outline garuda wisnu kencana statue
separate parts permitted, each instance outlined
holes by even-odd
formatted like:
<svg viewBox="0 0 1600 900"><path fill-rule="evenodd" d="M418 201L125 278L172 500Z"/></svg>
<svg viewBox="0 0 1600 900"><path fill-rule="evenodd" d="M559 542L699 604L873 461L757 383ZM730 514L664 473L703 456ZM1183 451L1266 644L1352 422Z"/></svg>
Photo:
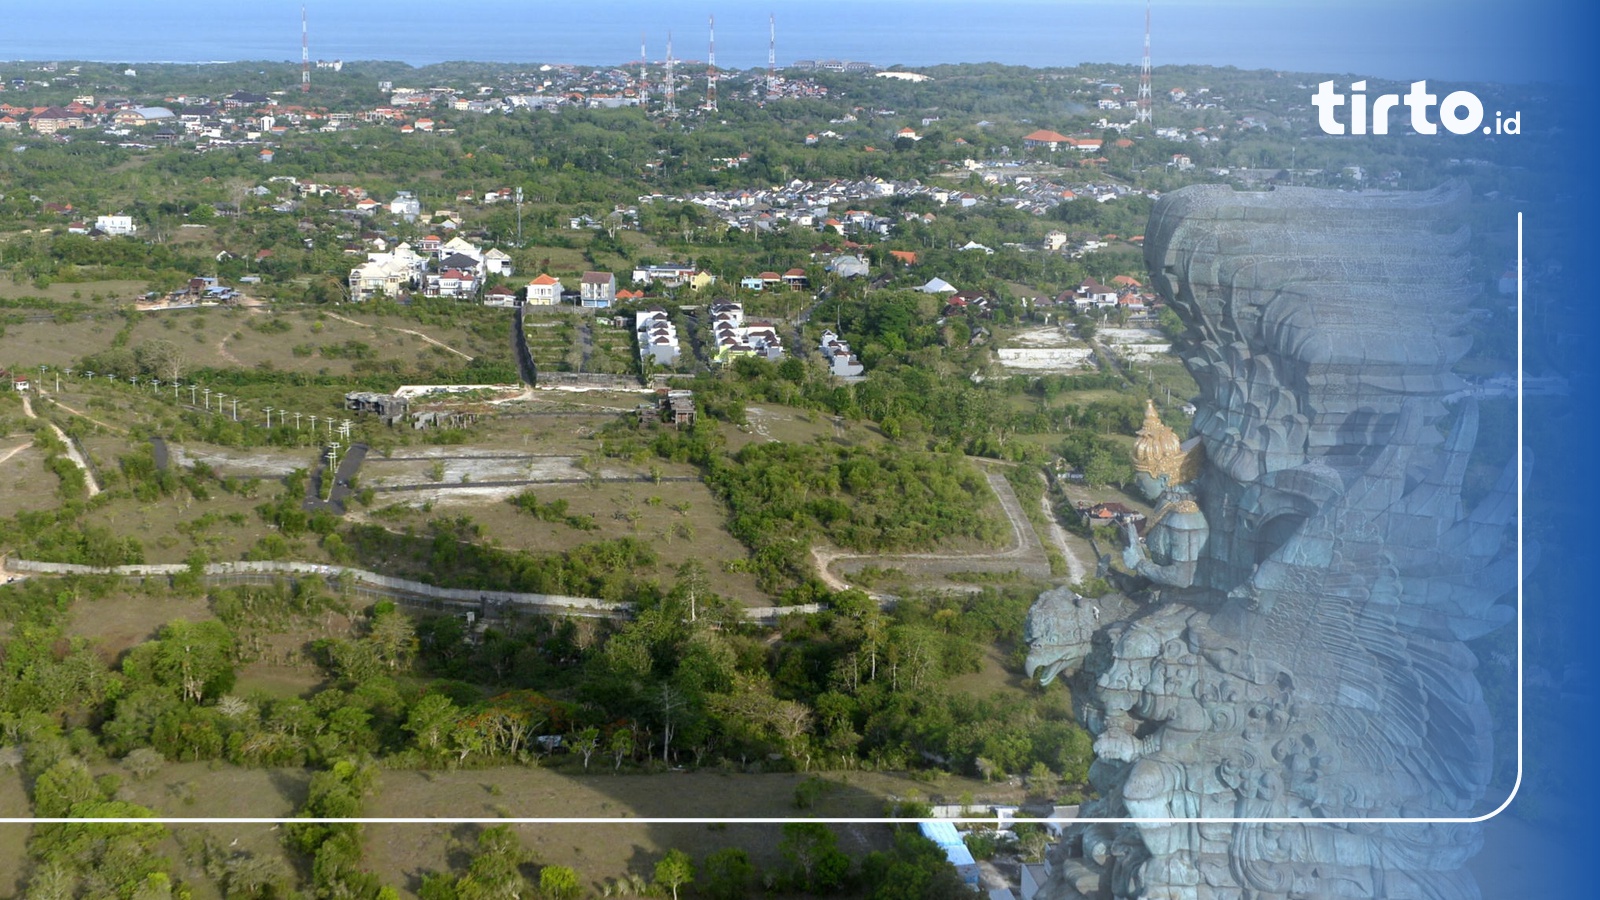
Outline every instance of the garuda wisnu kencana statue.
<svg viewBox="0 0 1600 900"><path fill-rule="evenodd" d="M1133 533L1123 562L1149 590L1090 601L1062 589L1042 595L1029 616L1030 671L1072 684L1076 715L1094 737L1093 799L1081 815L1133 819L1285 819L1297 821L1080 824L1067 830L1043 897L1169 900L1273 900L1355 898L1469 900L1479 895L1463 865L1480 844L1472 826L1319 822L1314 820L1466 817L1483 808L1492 765L1489 716L1466 642L1507 622L1516 570L1507 526L1514 513L1515 467L1469 511L1461 493L1480 418L1453 369L1470 347L1464 328L1475 290L1466 256L1465 189L1453 185L1425 193L1351 193L1295 188L1243 193L1224 186L1191 186L1160 198L1146 230L1146 258L1156 289L1186 327L1178 349L1201 389L1190 437L1184 442L1150 410L1134 454L1142 489L1155 505L1142 540Z"/></svg>

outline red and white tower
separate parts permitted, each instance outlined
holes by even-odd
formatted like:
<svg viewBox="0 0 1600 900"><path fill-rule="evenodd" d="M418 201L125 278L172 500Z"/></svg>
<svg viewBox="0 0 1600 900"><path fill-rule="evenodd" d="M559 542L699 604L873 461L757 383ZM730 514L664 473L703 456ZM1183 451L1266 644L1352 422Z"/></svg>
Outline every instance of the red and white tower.
<svg viewBox="0 0 1600 900"><path fill-rule="evenodd" d="M302 66L301 89L303 94L309 93L310 87L310 66L309 53L308 30L306 8L302 5Z"/></svg>
<svg viewBox="0 0 1600 900"><path fill-rule="evenodd" d="M773 98L777 91L776 83L775 24L775 17L769 13L769 53L766 92L769 99Z"/></svg>
<svg viewBox="0 0 1600 900"><path fill-rule="evenodd" d="M705 106L705 110L709 112L717 112L716 86L717 80L717 73L715 59L714 17L712 14L709 18L709 41L707 79L707 88Z"/></svg>
<svg viewBox="0 0 1600 900"><path fill-rule="evenodd" d="M1146 21L1140 79L1137 97L1137 122L1153 124L1152 115L1151 67L1150 44L1150 11L1149 0L1147 0Z"/></svg>

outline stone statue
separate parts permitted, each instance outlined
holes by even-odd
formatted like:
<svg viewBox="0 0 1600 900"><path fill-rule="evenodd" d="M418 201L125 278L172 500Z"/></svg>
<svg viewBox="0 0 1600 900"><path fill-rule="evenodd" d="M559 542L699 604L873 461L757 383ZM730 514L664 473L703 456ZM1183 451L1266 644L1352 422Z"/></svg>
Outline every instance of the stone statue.
<svg viewBox="0 0 1600 900"><path fill-rule="evenodd" d="M1136 440L1133 456L1136 486L1140 493L1155 505L1155 511L1147 525L1142 547L1136 524L1125 525L1127 540L1123 561L1127 568L1157 584L1183 588L1193 585L1198 563L1209 534L1209 526L1195 499L1190 482L1198 474L1202 458L1198 437L1182 445L1172 429L1161 422L1153 401L1147 401L1146 418Z"/></svg>
<svg viewBox="0 0 1600 900"><path fill-rule="evenodd" d="M1375 897L1415 900L1474 900L1478 889L1462 867L1479 846L1473 826L1318 823L1317 819L1463 817L1483 811L1492 763L1489 718L1465 642L1509 620L1515 553L1505 540L1518 473L1508 466L1495 490L1468 511L1460 492L1479 423L1473 401L1444 404L1461 383L1451 372L1470 344L1460 333L1474 288L1466 279L1466 231L1455 226L1467 195L1458 185L1423 193L1349 193L1296 188L1250 193L1199 185L1160 198L1146 232L1146 257L1156 287L1187 328L1178 349L1201 389L1191 440L1182 444L1150 406L1134 452L1140 488L1157 506L1142 541L1131 531L1123 562L1157 589L1138 604L1117 596L1088 601L1061 589L1042 595L1029 615L1030 670L1071 684L1076 716L1095 738L1090 780L1099 797L1082 806L1083 816L1201 821L1074 825L1058 849L1045 900L1274 900ZM1305 820L1273 823L1204 822L1216 818Z"/></svg>

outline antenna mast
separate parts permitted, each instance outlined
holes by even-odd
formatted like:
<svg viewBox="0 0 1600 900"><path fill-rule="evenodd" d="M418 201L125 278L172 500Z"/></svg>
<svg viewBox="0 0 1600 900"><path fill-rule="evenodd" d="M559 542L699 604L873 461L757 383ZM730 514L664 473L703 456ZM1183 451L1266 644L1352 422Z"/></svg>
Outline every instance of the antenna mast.
<svg viewBox="0 0 1600 900"><path fill-rule="evenodd" d="M1153 124L1152 113L1150 38L1150 6L1147 0L1146 21L1140 79L1137 98L1137 122Z"/></svg>
<svg viewBox="0 0 1600 900"><path fill-rule="evenodd" d="M714 14L709 17L709 42L707 80L707 94L705 108L708 112L717 112L716 86L717 76L715 61Z"/></svg>
<svg viewBox="0 0 1600 900"><path fill-rule="evenodd" d="M767 97L771 100L776 94L776 77L775 70L776 66L775 41L775 17L769 13L769 51L767 81Z"/></svg>
<svg viewBox="0 0 1600 900"><path fill-rule="evenodd" d="M665 63L665 107L664 112L668 115L676 114L675 99L675 87L673 70L672 37L670 29L667 40L667 53Z"/></svg>
<svg viewBox="0 0 1600 900"><path fill-rule="evenodd" d="M649 97L648 90L648 57L646 52L645 33L641 31L640 82L639 88L640 106L642 110L647 107Z"/></svg>
<svg viewBox="0 0 1600 900"><path fill-rule="evenodd" d="M310 66L307 18L305 6L302 6L302 65L301 90L302 94L308 94L310 89Z"/></svg>

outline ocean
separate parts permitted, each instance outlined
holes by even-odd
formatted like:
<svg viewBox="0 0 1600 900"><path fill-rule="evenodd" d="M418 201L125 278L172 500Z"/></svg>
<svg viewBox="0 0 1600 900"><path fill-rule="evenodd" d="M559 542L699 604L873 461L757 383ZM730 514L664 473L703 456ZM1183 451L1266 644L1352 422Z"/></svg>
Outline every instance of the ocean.
<svg viewBox="0 0 1600 900"><path fill-rule="evenodd" d="M1040 67L1096 62L1138 64L1143 47L1145 4L1139 0L774 0L770 3L507 0L384 0L312 0L306 3L312 59L399 60L416 66L455 60L608 65L639 60L642 33L648 58L663 60L670 31L675 59L706 59L709 15L716 17L716 61L724 69L765 68L768 56L770 13L776 20L778 65L805 59L859 60L882 66L993 62ZM1561 55L1540 51L1557 22L1539 12L1560 0L1379 1L1375 0L1167 0L1151 3L1153 64L1195 64L1302 72L1349 73L1383 78L1528 81L1556 78ZM12 13L0 33L0 60L87 60L126 63L300 59L301 3L296 0L218 3L195 0L58 0Z"/></svg>

